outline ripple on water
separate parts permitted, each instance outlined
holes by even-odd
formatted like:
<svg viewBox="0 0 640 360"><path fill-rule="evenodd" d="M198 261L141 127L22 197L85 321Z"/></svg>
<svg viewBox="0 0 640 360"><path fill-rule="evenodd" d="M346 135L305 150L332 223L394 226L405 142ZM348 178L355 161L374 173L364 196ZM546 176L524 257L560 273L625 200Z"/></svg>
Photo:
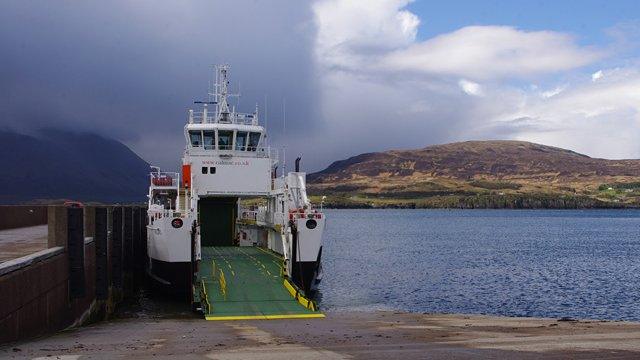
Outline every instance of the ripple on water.
<svg viewBox="0 0 640 360"><path fill-rule="evenodd" d="M638 237L640 211L632 210L531 210L326 210L328 220L323 251L324 278L320 290L323 309L396 310L416 312L472 313L514 316L563 317L627 320L640 320L640 241Z"/></svg>

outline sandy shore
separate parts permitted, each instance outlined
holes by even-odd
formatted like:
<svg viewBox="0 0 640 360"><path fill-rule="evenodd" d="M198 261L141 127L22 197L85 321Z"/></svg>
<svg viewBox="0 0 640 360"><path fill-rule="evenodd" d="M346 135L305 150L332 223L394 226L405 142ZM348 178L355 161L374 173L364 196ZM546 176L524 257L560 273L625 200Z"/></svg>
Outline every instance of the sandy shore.
<svg viewBox="0 0 640 360"><path fill-rule="evenodd" d="M386 312L358 313L327 313L327 319L215 322L195 318L179 319L160 319L138 318L109 321L67 331L51 336L0 348L0 358L15 358L60 357L68 359L85 358L162 358L179 357L183 359L385 359L393 358L458 359L530 359L539 358L640 359L640 323L596 321L559 321L555 319L514 318L482 316L414 314Z"/></svg>

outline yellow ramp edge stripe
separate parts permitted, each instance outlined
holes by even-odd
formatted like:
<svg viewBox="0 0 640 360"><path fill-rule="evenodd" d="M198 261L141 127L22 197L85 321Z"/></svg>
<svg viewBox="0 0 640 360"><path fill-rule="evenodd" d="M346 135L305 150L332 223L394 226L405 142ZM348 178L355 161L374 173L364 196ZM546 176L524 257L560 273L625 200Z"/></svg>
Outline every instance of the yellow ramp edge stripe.
<svg viewBox="0 0 640 360"><path fill-rule="evenodd" d="M264 249L260 247L255 247L259 250L279 260L283 260L283 259L272 252Z"/></svg>
<svg viewBox="0 0 640 360"><path fill-rule="evenodd" d="M315 314L293 314L271 315L259 315L223 316L209 315L205 316L205 320L220 321L248 320L264 320L287 319L297 319L320 318L325 318L325 315L321 313L317 313Z"/></svg>
<svg viewBox="0 0 640 360"><path fill-rule="evenodd" d="M201 290L204 297L202 295L201 296L201 300L202 302L202 298L205 298L204 299L204 305L208 306L207 307L207 313L210 312L211 312L211 308L212 308L207 296L206 287L204 280L202 280L201 285L202 286Z"/></svg>
<svg viewBox="0 0 640 360"><path fill-rule="evenodd" d="M308 309L313 311L317 311L318 310L314 302L308 299L301 295L300 294L287 278L285 278L284 283L285 288L288 290L292 297L293 297L303 306Z"/></svg>

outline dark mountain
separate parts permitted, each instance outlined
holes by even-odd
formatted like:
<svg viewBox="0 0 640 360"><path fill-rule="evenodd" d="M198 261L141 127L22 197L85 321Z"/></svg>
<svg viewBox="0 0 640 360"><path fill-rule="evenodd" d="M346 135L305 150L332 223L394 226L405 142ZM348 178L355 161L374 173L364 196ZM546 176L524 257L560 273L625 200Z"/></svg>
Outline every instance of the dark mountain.
<svg viewBox="0 0 640 360"><path fill-rule="evenodd" d="M333 163L326 169L308 176L311 193L333 196L333 201L384 205L408 204L418 206L454 206L479 197L492 197L503 202L495 207L511 206L506 201L541 198L550 199L581 199L579 203L613 206L636 206L640 204L640 160L612 160L592 158L569 150L521 141L470 141L426 147L414 150L394 150L376 153L366 153Z"/></svg>
<svg viewBox="0 0 640 360"><path fill-rule="evenodd" d="M54 199L69 199L85 201L114 202L131 202L144 201L146 197L149 168L148 164L123 144L115 140L89 133L80 133L58 130L42 130L36 135L27 135L6 131L0 131L0 162L4 170L0 182L0 203L16 203Z"/></svg>

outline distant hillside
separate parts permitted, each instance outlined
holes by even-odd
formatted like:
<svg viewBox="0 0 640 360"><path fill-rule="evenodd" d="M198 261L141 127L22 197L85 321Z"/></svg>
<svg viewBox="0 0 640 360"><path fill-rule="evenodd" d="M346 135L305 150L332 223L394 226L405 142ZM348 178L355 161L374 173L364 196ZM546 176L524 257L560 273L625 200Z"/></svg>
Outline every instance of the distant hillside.
<svg viewBox="0 0 640 360"><path fill-rule="evenodd" d="M310 191L315 195L328 195L328 205L351 207L417 207L508 208L578 208L601 207L636 207L640 205L640 160L610 160L593 158L564 149L520 141L471 141L441 145L437 145L415 150L398 150L363 154L335 162L325 169L308 176Z"/></svg>
<svg viewBox="0 0 640 360"><path fill-rule="evenodd" d="M115 202L125 202L142 201L146 200L148 164L123 144L117 141L93 134L51 130L46 130L34 136L4 131L0 131L0 163L3 169L0 179L0 203L16 203L54 199L70 199L86 201Z"/></svg>

